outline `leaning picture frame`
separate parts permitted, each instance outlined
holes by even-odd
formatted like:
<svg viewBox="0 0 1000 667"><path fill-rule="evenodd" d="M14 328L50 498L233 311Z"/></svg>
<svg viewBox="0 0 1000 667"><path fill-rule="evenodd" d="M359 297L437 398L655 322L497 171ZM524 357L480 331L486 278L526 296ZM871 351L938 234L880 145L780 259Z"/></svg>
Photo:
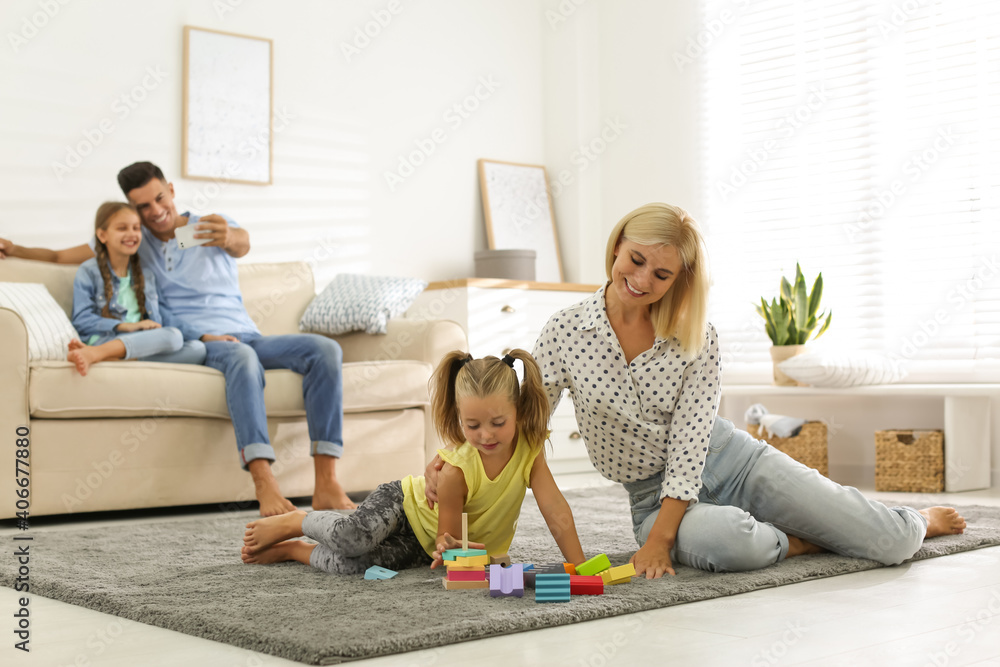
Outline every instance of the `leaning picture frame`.
<svg viewBox="0 0 1000 667"><path fill-rule="evenodd" d="M273 144L273 42L269 39L188 26L184 26L182 125L182 176L186 178L263 185L272 184Z"/></svg>
<svg viewBox="0 0 1000 667"><path fill-rule="evenodd" d="M530 249L536 252L535 274L538 282L561 283L564 278L553 206L544 166L480 159L478 167L485 222L489 249Z"/></svg>

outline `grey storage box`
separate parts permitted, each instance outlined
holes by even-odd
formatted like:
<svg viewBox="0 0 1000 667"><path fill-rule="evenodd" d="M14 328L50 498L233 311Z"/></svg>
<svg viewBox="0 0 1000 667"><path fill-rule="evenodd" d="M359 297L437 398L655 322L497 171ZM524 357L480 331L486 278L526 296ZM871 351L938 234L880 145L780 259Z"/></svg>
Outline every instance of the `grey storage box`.
<svg viewBox="0 0 1000 667"><path fill-rule="evenodd" d="M475 277L482 278L493 278L534 281L535 277L536 251L528 249L497 249L491 250L479 251L475 253Z"/></svg>

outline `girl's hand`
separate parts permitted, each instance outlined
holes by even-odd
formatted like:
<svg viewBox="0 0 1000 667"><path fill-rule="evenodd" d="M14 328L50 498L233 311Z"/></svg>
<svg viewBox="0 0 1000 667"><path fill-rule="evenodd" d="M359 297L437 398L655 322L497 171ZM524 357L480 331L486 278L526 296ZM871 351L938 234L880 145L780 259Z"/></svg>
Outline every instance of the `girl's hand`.
<svg viewBox="0 0 1000 667"><path fill-rule="evenodd" d="M440 471L445 463L437 453L434 458L428 465L425 471L425 494L429 508L433 509L438 499L437 489L438 485L438 479Z"/></svg>
<svg viewBox="0 0 1000 667"><path fill-rule="evenodd" d="M433 555L434 560L430 567L434 569L443 564L443 553L450 549L457 549L461 548L462 544L461 540L455 539L448 533L438 536L436 544L436 550ZM485 549L485 545L481 543L469 542L468 545L470 549Z"/></svg>
<svg viewBox="0 0 1000 667"><path fill-rule="evenodd" d="M147 330L161 328L161 324L152 320L147 319L134 323L130 323L124 322L116 326L116 331L120 333L125 332L131 332L143 330Z"/></svg>
<svg viewBox="0 0 1000 667"><path fill-rule="evenodd" d="M630 561L634 566L638 577L645 573L646 579L654 579L662 577L666 573L676 575L669 553L669 546L650 540L633 555Z"/></svg>

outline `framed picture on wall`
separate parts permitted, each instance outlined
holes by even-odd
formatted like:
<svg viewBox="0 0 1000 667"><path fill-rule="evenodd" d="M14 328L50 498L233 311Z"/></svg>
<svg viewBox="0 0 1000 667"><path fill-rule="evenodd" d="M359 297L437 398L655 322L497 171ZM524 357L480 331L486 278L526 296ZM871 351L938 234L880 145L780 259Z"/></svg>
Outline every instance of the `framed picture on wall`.
<svg viewBox="0 0 1000 667"><path fill-rule="evenodd" d="M273 40L185 26L183 56L182 175L187 178L265 185L272 183Z"/></svg>
<svg viewBox="0 0 1000 667"><path fill-rule="evenodd" d="M544 167L539 165L522 164L480 159L478 163L481 190L489 249L530 249L536 251L536 280L540 282L563 282L563 272L553 209Z"/></svg>

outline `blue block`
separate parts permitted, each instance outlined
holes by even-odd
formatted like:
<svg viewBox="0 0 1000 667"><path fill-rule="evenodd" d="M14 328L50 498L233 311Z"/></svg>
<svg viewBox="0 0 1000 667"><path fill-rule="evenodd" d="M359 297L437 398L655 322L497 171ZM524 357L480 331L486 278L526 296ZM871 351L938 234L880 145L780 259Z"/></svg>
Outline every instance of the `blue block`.
<svg viewBox="0 0 1000 667"><path fill-rule="evenodd" d="M366 570L364 577L367 580L380 580L392 578L398 574L397 572L378 566L372 566Z"/></svg>
<svg viewBox="0 0 1000 667"><path fill-rule="evenodd" d="M537 603L562 602L568 602L571 596L570 587L570 575L565 573L561 574L548 574L538 573L535 578L535 599Z"/></svg>
<svg viewBox="0 0 1000 667"><path fill-rule="evenodd" d="M445 561L453 561L457 559L457 557L470 557L484 555L488 555L486 550L480 549L468 549L464 550L460 549L448 549L442 555L442 559Z"/></svg>

